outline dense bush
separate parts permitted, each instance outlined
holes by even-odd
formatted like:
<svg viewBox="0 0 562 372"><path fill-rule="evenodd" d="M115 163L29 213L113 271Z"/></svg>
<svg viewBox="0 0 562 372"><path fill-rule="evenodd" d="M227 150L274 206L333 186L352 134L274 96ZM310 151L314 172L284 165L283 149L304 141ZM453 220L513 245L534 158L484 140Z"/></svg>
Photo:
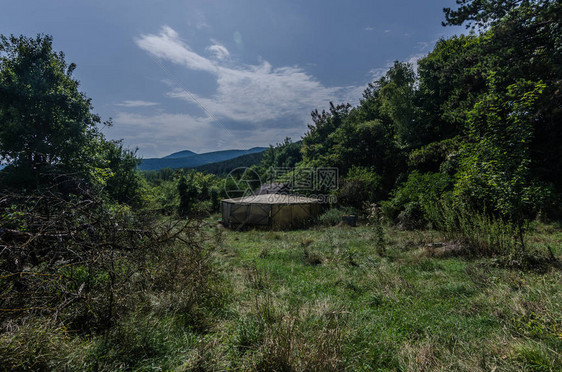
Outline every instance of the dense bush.
<svg viewBox="0 0 562 372"><path fill-rule="evenodd" d="M458 151L459 141L458 137L453 139L445 139L447 140L433 142L418 149L413 150L409 155L408 160L409 166L422 172L442 172L447 170L454 156Z"/></svg>
<svg viewBox="0 0 562 372"><path fill-rule="evenodd" d="M536 103L544 88L544 84L524 80L509 86L503 96L497 93L496 76L492 74L488 82L491 92L482 98L467 115L468 139L462 146L458 180L455 186L455 193L458 198L469 204L475 209L487 206L506 218L516 221L534 217L539 209L544 206L544 201L550 199L546 185L533 176L530 148L534 135L534 117L531 113L536 111Z"/></svg>
<svg viewBox="0 0 562 372"><path fill-rule="evenodd" d="M220 207L220 199L227 196L224 193L226 179L222 179L212 174L203 173L199 171L182 169L174 170L166 168L159 171L149 171L141 172L142 177L146 186L146 195L148 209L158 211L167 215L175 215L195 217L207 216L218 211Z"/></svg>
<svg viewBox="0 0 562 372"><path fill-rule="evenodd" d="M381 177L371 168L361 167L357 167L353 166L350 170L337 191L337 196L338 204L345 206L353 207L358 209L362 208L364 202L378 201L381 195L380 188Z"/></svg>
<svg viewBox="0 0 562 372"><path fill-rule="evenodd" d="M385 216L393 222L399 223L403 228L410 229L423 227L427 222L425 214L427 209L432 207L451 186L452 180L449 176L439 173L428 173L422 174L417 171L413 171L408 177L407 181L400 185L393 194L391 199L382 203L383 212Z"/></svg>
<svg viewBox="0 0 562 372"><path fill-rule="evenodd" d="M319 220L320 224L327 226L333 226L337 225L342 222L342 219L344 215L354 214L354 208L346 208L340 209L336 208L332 208L327 210L327 211L320 215Z"/></svg>

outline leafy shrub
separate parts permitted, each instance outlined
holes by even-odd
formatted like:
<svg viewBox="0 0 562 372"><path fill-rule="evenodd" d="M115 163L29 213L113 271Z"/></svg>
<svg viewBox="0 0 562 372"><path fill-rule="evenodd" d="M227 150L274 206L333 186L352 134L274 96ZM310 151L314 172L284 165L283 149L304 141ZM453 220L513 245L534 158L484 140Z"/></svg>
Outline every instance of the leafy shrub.
<svg viewBox="0 0 562 372"><path fill-rule="evenodd" d="M220 190L217 186L210 188L210 208L211 212L215 212L220 211L220 206L221 202L220 197Z"/></svg>
<svg viewBox="0 0 562 372"><path fill-rule="evenodd" d="M490 92L482 97L467 114L467 141L462 145L460 153L460 166L454 192L457 197L470 203L471 207L481 209L485 205L509 219L522 223L525 218L535 218L538 208L545 207L545 201L553 200L549 186L534 176L531 154L531 145L535 135L535 116L537 101L546 86L542 83L523 80L500 91L495 73L491 73L488 80Z"/></svg>
<svg viewBox="0 0 562 372"><path fill-rule="evenodd" d="M337 225L341 222L344 215L351 214L353 213L353 209L349 208L343 209L332 208L320 215L319 220L320 223L325 226L333 226Z"/></svg>
<svg viewBox="0 0 562 372"><path fill-rule="evenodd" d="M442 170L447 166L443 163L447 163L452 155L457 152L459 147L458 138L455 138L431 143L419 149L413 150L409 155L408 163L411 167L426 172L436 172Z"/></svg>
<svg viewBox="0 0 562 372"><path fill-rule="evenodd" d="M421 205L418 201L414 201L406 204L401 212L397 215L396 221L398 228L405 230L412 230L424 228L427 222L424 213L423 209Z"/></svg>
<svg viewBox="0 0 562 372"><path fill-rule="evenodd" d="M165 215L172 215L177 211L179 203L179 195L176 182L172 180L165 180L159 182L149 189L149 198L151 202L150 205L151 209L156 210Z"/></svg>
<svg viewBox="0 0 562 372"><path fill-rule="evenodd" d="M347 176L338 190L337 195L339 204L356 208L362 208L364 202L371 202L377 200L380 195L380 185L381 177L371 168L353 166L350 170Z"/></svg>
<svg viewBox="0 0 562 372"><path fill-rule="evenodd" d="M391 199L382 203L383 212L385 216L395 223L406 229L422 228L428 222L426 216L426 211L433 206L450 187L452 183L452 179L447 175L439 173L428 173L422 174L417 171L413 171L408 177L407 181L402 184L393 194Z"/></svg>

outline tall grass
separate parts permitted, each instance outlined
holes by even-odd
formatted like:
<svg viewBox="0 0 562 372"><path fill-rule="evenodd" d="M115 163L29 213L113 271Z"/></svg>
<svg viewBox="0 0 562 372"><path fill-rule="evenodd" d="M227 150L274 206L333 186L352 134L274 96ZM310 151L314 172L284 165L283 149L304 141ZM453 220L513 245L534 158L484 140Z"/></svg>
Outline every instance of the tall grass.
<svg viewBox="0 0 562 372"><path fill-rule="evenodd" d="M332 309L317 309L299 306L286 308L268 294L256 294L255 299L246 316L239 320L234 340L240 365L238 367L243 370L272 371L338 371L344 368L344 358L343 351L345 344L345 312Z"/></svg>
<svg viewBox="0 0 562 372"><path fill-rule="evenodd" d="M384 217L382 208L375 203L365 203L364 207L369 225L373 228L373 231L375 235L375 244L377 252L380 255L384 254L386 249L386 242L384 229L383 225L384 221Z"/></svg>
<svg viewBox="0 0 562 372"><path fill-rule="evenodd" d="M520 229L516 224L485 212L477 211L464 206L460 206L441 201L434 204L425 206L425 213L433 228L437 229L443 233L446 239L462 243L467 253L474 255L495 256L515 256L521 252L520 233Z"/></svg>

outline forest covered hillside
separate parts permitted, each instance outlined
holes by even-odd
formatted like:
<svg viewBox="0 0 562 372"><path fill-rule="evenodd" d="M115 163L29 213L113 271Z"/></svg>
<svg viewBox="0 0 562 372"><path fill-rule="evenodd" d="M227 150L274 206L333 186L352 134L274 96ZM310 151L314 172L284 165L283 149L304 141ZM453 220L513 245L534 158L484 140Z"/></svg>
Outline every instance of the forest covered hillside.
<svg viewBox="0 0 562 372"><path fill-rule="evenodd" d="M166 168L178 169L179 168L192 168L207 164L222 162L242 156L262 152L267 149L263 147L255 147L247 150L224 150L197 154L188 150L177 152L161 158L152 158L142 159L139 165L139 170L158 170Z"/></svg>

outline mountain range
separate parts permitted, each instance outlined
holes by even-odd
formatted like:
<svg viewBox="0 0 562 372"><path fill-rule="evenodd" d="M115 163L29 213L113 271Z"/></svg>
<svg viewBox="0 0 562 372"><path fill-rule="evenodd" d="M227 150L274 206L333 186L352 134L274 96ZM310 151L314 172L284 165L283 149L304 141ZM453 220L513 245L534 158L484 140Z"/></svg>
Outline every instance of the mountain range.
<svg viewBox="0 0 562 372"><path fill-rule="evenodd" d="M199 166L193 168L194 170L206 173L215 174L215 175L224 176L226 175L234 169L243 167L246 168L256 165L260 164L264 154L264 152L260 152L240 156L235 158L219 162L212 163Z"/></svg>
<svg viewBox="0 0 562 372"><path fill-rule="evenodd" d="M142 160L138 168L141 170L158 170L166 168L192 168L208 164L225 161L249 154L261 153L268 148L262 147L255 147L247 150L227 150L204 153L200 154L187 150L176 152L161 158L152 158L142 159Z"/></svg>

